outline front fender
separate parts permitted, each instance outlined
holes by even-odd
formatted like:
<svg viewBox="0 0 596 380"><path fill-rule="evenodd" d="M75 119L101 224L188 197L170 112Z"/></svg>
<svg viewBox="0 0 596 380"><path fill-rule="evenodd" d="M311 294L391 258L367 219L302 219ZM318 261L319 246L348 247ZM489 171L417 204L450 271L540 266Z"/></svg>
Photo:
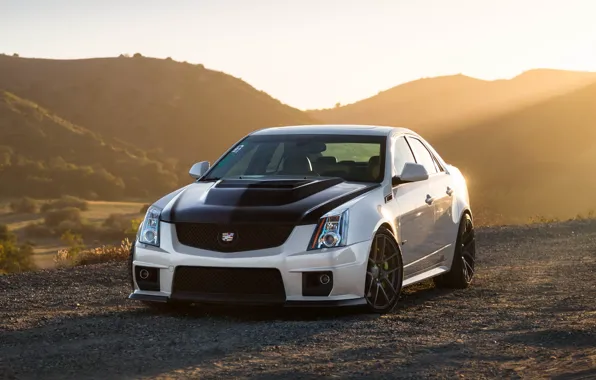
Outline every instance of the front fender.
<svg viewBox="0 0 596 380"><path fill-rule="evenodd" d="M367 194L350 205L350 218L348 230L348 244L354 244L366 241L371 241L378 230L382 225L387 225L397 239L398 234L396 222L389 210L385 205L385 203L382 189L378 189Z"/></svg>

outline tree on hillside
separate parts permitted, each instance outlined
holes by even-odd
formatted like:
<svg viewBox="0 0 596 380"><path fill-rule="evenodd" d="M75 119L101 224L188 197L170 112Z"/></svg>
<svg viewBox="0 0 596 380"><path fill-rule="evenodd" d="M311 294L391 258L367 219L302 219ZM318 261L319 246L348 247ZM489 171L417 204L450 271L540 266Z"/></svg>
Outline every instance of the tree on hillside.
<svg viewBox="0 0 596 380"><path fill-rule="evenodd" d="M133 58L138 58L143 57L141 53L135 53L133 56Z"/></svg>
<svg viewBox="0 0 596 380"><path fill-rule="evenodd" d="M13 56L14 57L19 57L19 54L18 53L14 53Z"/></svg>
<svg viewBox="0 0 596 380"><path fill-rule="evenodd" d="M33 261L33 250L31 246L27 245L18 246L16 236L4 225L0 225L0 273L10 273L34 270L36 266Z"/></svg>

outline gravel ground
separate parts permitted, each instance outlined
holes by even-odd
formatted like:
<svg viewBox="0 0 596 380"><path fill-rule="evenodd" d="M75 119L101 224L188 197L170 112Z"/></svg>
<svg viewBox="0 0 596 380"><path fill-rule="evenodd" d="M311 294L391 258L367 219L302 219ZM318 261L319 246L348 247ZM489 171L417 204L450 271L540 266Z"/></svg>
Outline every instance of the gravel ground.
<svg viewBox="0 0 596 380"><path fill-rule="evenodd" d="M126 299L129 290L123 264L109 264L0 277L0 378L21 379L237 378L251 377L261 379L330 377L339 378L517 378L596 379L596 221L579 221L560 224L518 227L483 228L477 232L479 260L475 282L468 290L452 291L435 290L430 282L406 290L395 313L383 316L371 315L355 309L317 310L234 308L188 308L166 313L156 313Z"/></svg>

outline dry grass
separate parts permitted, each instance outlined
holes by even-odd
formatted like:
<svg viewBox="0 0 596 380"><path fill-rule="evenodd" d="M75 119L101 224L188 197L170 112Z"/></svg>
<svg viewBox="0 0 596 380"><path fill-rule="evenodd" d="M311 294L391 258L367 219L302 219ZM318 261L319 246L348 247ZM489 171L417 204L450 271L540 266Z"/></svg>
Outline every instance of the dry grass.
<svg viewBox="0 0 596 380"><path fill-rule="evenodd" d="M21 242L29 241L34 243L34 261L39 268L44 269L50 269L56 266L54 259L58 251L68 249L67 245L60 241L59 237L45 238L33 238L25 236L25 229L28 225L33 224L43 223L43 214L32 214L14 213L10 210L9 206L12 199L0 200L0 224L4 224L8 226L9 230L15 233ZM141 218L144 216L140 211L145 202L119 202L97 201L88 201L88 210L81 213L82 216L88 223L100 226L111 214L121 214L136 218ZM104 243L108 247L110 242L99 242L97 245Z"/></svg>
<svg viewBox="0 0 596 380"><path fill-rule="evenodd" d="M95 264L109 262L125 261L129 256L132 243L129 239L124 239L119 246L108 245L104 245L100 247L88 249L83 249L77 246L59 250L54 257L55 266L59 268Z"/></svg>

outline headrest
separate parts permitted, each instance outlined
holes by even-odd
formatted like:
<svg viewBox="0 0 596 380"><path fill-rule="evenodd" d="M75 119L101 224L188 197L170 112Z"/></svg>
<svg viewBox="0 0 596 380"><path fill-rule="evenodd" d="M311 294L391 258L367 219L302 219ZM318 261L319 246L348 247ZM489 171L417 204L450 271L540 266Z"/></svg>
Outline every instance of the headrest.
<svg viewBox="0 0 596 380"><path fill-rule="evenodd" d="M368 165L368 169L369 173L372 178L372 179L376 180L379 178L380 172L380 156L372 156L369 160Z"/></svg>
<svg viewBox="0 0 596 380"><path fill-rule="evenodd" d="M337 161L336 157L330 156L322 156L318 158L316 162L318 164L333 164L337 163Z"/></svg>
<svg viewBox="0 0 596 380"><path fill-rule="evenodd" d="M283 164L283 172L286 174L307 174L312 172L312 166L310 161L307 156L301 155L289 155L285 160Z"/></svg>

